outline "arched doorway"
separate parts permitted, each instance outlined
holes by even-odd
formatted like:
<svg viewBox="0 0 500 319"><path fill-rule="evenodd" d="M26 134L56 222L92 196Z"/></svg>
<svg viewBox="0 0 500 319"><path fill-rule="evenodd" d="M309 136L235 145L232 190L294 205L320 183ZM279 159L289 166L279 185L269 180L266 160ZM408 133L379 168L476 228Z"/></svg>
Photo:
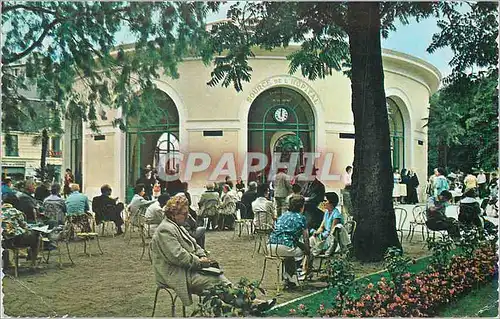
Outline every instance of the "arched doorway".
<svg viewBox="0 0 500 319"><path fill-rule="evenodd" d="M179 152L179 115L175 104L171 98L162 91L157 90L147 98L147 112L139 112L136 114L128 114L127 121L127 199L131 198L133 194L133 187L147 165L151 165L160 169L164 169L166 165L160 161L169 155L167 154ZM137 99L146 98L138 95ZM173 162L169 164L176 166Z"/></svg>
<svg viewBox="0 0 500 319"><path fill-rule="evenodd" d="M284 151L280 160L287 163L292 151L299 152L299 164L304 164L303 153L314 151L314 142L315 123L313 111L305 98L300 94L292 89L281 87L277 87L265 91L259 95L251 105L248 116L248 152L258 152L266 154L268 158L268 164L261 179L266 182L272 160L272 156L275 152ZM276 133L281 133L281 136L275 141ZM257 176L250 176L249 179L255 179ZM250 163L250 165L255 165L258 163ZM294 174L294 172L289 171L289 174Z"/></svg>
<svg viewBox="0 0 500 319"><path fill-rule="evenodd" d="M391 146L391 153L392 163L393 169L397 169L401 172L401 169L405 168L405 136L404 132L405 130L403 117L400 109L396 103L392 99L388 98L387 102L389 121L390 136Z"/></svg>
<svg viewBox="0 0 500 319"><path fill-rule="evenodd" d="M75 183L79 184L82 192L84 191L83 186L82 169L83 133L83 123L81 118L70 118L69 122L70 138L69 156L70 156L70 168L73 174Z"/></svg>

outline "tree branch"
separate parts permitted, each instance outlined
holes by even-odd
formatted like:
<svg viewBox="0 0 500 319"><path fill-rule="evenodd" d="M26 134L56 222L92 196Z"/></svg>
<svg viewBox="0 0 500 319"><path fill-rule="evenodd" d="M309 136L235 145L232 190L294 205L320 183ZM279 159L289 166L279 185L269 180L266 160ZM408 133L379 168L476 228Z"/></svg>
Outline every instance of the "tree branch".
<svg viewBox="0 0 500 319"><path fill-rule="evenodd" d="M5 8L2 4L2 13L7 13L7 12L19 9L24 9L29 11L45 13L54 15L58 12L41 7L28 6L23 4L19 4L17 5L9 6L5 6Z"/></svg>
<svg viewBox="0 0 500 319"><path fill-rule="evenodd" d="M3 65L7 65L13 62L17 61L21 59L32 52L35 48L41 45L44 39L53 27L59 23L60 21L59 19L55 19L48 25L44 28L44 30L38 39L30 45L27 49L8 58L6 58L2 57L2 63Z"/></svg>

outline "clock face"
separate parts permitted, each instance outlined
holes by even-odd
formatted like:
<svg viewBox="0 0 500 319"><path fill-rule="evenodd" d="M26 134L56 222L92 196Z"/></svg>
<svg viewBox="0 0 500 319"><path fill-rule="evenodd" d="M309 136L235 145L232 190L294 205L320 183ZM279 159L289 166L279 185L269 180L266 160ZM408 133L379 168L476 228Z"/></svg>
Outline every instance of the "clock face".
<svg viewBox="0 0 500 319"><path fill-rule="evenodd" d="M278 122L282 123L288 120L288 112L285 108L281 107L278 107L274 113L274 119Z"/></svg>

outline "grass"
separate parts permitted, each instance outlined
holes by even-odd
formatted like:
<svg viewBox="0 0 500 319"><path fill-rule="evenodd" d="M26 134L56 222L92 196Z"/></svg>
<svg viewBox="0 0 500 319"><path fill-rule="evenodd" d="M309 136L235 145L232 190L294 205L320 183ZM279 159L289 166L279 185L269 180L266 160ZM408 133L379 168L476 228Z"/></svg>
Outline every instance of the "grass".
<svg viewBox="0 0 500 319"><path fill-rule="evenodd" d="M97 254L96 244L92 242L92 258L83 254L83 243L75 242L69 245L75 265L71 266L67 257L63 252L63 267L59 269L56 256L51 256L49 264L42 264L41 268L31 273L27 268L28 263L22 261L18 279L13 277L13 272L7 272L3 280L3 305L5 314L11 316L48 316L123 317L127 316L140 317L151 316L155 290L154 276L147 255L143 260L139 260L142 250L137 234L128 245L122 237L104 237L100 239L104 254ZM257 253L253 259L254 241L245 236L233 238L233 232L207 232L207 249L211 251L211 256L219 261L227 278L234 282L243 277L256 281L261 277L264 258ZM275 262L270 262L267 267L262 287L267 291L267 296L258 296L262 298L276 297L279 304L319 290L327 286L320 280L309 281L304 289L290 292L276 292L277 276ZM370 273L383 269L382 263L374 263L362 264L355 261L354 266L357 277L362 277ZM156 313L157 317L170 315L170 302L166 292L160 292ZM412 257L417 258L427 254L422 242L405 243L405 253Z"/></svg>
<svg viewBox="0 0 500 319"><path fill-rule="evenodd" d="M468 294L457 300L449 304L440 311L439 312L439 316L446 317L498 317L498 300L499 296L498 291L498 281L496 280L490 284L484 285L472 291Z"/></svg>
<svg viewBox="0 0 500 319"><path fill-rule="evenodd" d="M298 301L293 302L285 306L277 308L267 313L270 316L288 316L290 309L297 308L300 304L304 304L310 311L310 315L314 315L321 304L325 304L325 309L332 306L330 301L335 297L335 292L328 289L322 292ZM371 282L374 283L379 281L383 277L389 279L391 275L386 271L380 271L375 273L369 274L361 277L357 275L354 288L357 286L363 286ZM418 258L416 263L409 266L409 271L413 273L422 271L428 266L429 257ZM350 292L354 294L354 291Z"/></svg>

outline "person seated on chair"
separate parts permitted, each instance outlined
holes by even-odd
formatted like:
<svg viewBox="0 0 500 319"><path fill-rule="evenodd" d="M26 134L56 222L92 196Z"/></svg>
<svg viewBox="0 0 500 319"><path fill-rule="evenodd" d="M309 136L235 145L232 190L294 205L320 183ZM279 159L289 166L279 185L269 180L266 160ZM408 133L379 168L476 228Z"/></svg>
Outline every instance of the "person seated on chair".
<svg viewBox="0 0 500 319"><path fill-rule="evenodd" d="M140 183L134 187L134 195L131 200L128 206L128 210L129 210L131 215L136 215L141 212L144 215L147 207L155 202L157 200L147 200L143 197L146 195L145 188L144 184Z"/></svg>
<svg viewBox="0 0 500 319"><path fill-rule="evenodd" d="M39 244L39 233L28 229L28 226L25 221L25 216L23 212L15 208L19 203L18 197L13 193L8 193L3 200L0 218L2 226L2 247L4 248L3 255L3 267L8 269L11 265L10 262L8 249L17 248L30 248L30 256L33 268L35 266L38 254Z"/></svg>
<svg viewBox="0 0 500 319"><path fill-rule="evenodd" d="M150 234L154 234L158 226L163 220L165 216L164 215L163 208L166 204L170 197L169 193L164 193L159 196L157 201L150 205L146 210L145 216L146 222L150 228Z"/></svg>
<svg viewBox="0 0 500 319"><path fill-rule="evenodd" d="M117 230L116 236L123 234L122 226L124 222L121 216L121 212L124 210L124 203L118 202L118 198L112 198L111 195L112 191L111 187L107 183L101 187L101 195L93 198L92 205L93 212L96 214L96 222L98 225L103 221L109 220L114 222Z"/></svg>
<svg viewBox="0 0 500 319"><path fill-rule="evenodd" d="M197 244L204 249L205 249L205 236L206 228L201 226L198 226L195 216L193 216L193 211L190 206L191 204L190 197L188 197L183 193L179 193L174 196L185 196L188 200L188 216L186 219L186 221L183 226L189 233L192 237L196 239Z"/></svg>
<svg viewBox="0 0 500 319"><path fill-rule="evenodd" d="M295 195L301 195L302 189L299 183L296 183L292 185L292 194L288 195L286 199L286 202L289 203L290 198L294 196Z"/></svg>
<svg viewBox="0 0 500 319"><path fill-rule="evenodd" d="M257 199L253 201L252 206L252 210L254 214L254 226L256 230L263 231L272 231L275 222L277 218L277 215L274 207L273 202L268 199L269 195L269 188L268 184L260 184L257 188Z"/></svg>
<svg viewBox="0 0 500 319"><path fill-rule="evenodd" d="M152 256L152 263L156 281L160 285L166 285L175 291L176 294L182 302L184 306L189 306L193 303L192 298L192 294L201 294L204 290L209 289L216 285L231 285L231 283L222 273L217 262L207 257L205 252L195 241L183 226L188 216L188 202L186 196L173 196L168 201L164 208L165 217L158 227L154 234L151 242ZM267 310L274 304L275 300L268 302L257 301L256 303L260 310Z"/></svg>
<svg viewBox="0 0 500 319"><path fill-rule="evenodd" d="M324 215L323 220L320 226L317 230L312 229L311 232L313 233L309 240L309 244L311 248L313 255L318 255L323 251L327 250L328 246L332 241L327 239L332 236L335 228L337 224L344 225L344 220L343 216L337 208L336 208L339 202L339 196L334 192L329 192L325 194L326 201L325 204L325 211Z"/></svg>
<svg viewBox="0 0 500 319"><path fill-rule="evenodd" d="M58 184L53 184L51 187L51 195L43 200L43 210L45 217L47 220L46 224L48 224L50 230L57 225L63 225L66 213L66 207L65 200L60 196L61 186Z"/></svg>
<svg viewBox="0 0 500 319"><path fill-rule="evenodd" d="M268 245L268 250L272 256L287 257L291 257L285 259L285 271L283 274L286 289L294 288L296 285L292 282L293 276L297 274L297 269L299 268L304 257L310 255L309 236L306 219L304 215L304 209L305 201L304 197L300 195L291 197L289 203L289 210L277 219L274 229L270 235ZM301 237L304 241L301 242Z"/></svg>
<svg viewBox="0 0 500 319"><path fill-rule="evenodd" d="M34 197L35 185L32 180L25 180L27 181L20 182L17 187L20 191L16 194L19 199L19 201L16 208L25 214L26 220L28 222L36 222L39 205L37 200Z"/></svg>
<svg viewBox="0 0 500 319"><path fill-rule="evenodd" d="M202 194L198 203L199 209L199 218L208 218L208 223L206 226L207 230L210 229L214 230L218 225L217 221L219 213L219 207L221 203L219 195L217 191L215 191L215 183L208 183L206 186L206 191Z"/></svg>
<svg viewBox="0 0 500 319"><path fill-rule="evenodd" d="M446 209L449 205L449 203L452 198L452 194L447 190L443 190L436 198L432 196L428 199L426 210L426 224L429 229L433 231L439 231L446 230L450 237L455 240L460 239L460 232L457 220L451 217L446 217Z"/></svg>
<svg viewBox="0 0 500 319"><path fill-rule="evenodd" d="M481 216L481 209L479 203L474 199L478 196L475 189L466 189L464 193L464 198L460 201L459 208L458 219L460 223L466 226L475 226L481 228L483 227L483 222Z"/></svg>
<svg viewBox="0 0 500 319"><path fill-rule="evenodd" d="M233 230L235 218L236 218L236 203L238 200L236 192L232 188L232 184L225 184L223 187L223 192L221 198L221 203L219 207L219 219L218 230L223 230L227 229L229 230Z"/></svg>
<svg viewBox="0 0 500 319"><path fill-rule="evenodd" d="M252 219L254 218L254 214L252 208L252 204L257 198L257 184L254 180L248 184L248 191L244 192L241 198L241 203L245 206L246 210L245 214L240 217L243 219Z"/></svg>
<svg viewBox="0 0 500 319"><path fill-rule="evenodd" d="M86 195L80 193L80 188L79 184L74 183L70 185L71 194L67 198L65 202L66 204L66 216L70 223L76 224L80 226L83 232L90 232L91 228L89 222L90 209L88 199Z"/></svg>

